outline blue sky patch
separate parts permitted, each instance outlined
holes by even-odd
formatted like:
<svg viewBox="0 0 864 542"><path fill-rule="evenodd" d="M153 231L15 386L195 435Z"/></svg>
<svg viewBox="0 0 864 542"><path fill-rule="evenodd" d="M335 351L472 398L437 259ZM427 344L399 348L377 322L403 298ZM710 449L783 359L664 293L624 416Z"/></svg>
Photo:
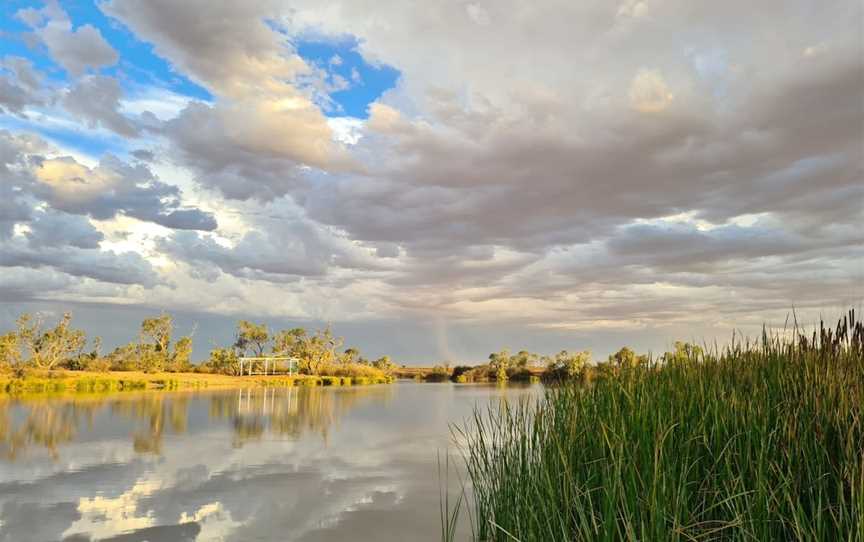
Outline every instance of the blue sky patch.
<svg viewBox="0 0 864 542"><path fill-rule="evenodd" d="M53 126L48 126L37 118L29 119L6 115L0 115L0 129L4 129L17 132L34 132L57 145L95 159L109 152L119 155L125 155L128 142L119 136L89 130L85 128L77 129L69 129Z"/></svg>
<svg viewBox="0 0 864 542"><path fill-rule="evenodd" d="M368 106L397 83L400 72L391 66L368 63L358 51L358 42L354 37L335 40L313 38L295 43L297 53L305 60L326 72L329 88L329 104L324 104L324 113L331 117L347 116L364 119L368 117ZM142 87L157 87L182 95L211 102L213 97L207 90L173 69L169 62L154 53L152 45L140 40L123 24L106 16L98 7L99 0L67 0L60 4L67 13L75 29L88 23L98 29L106 41L118 52L120 59L117 65L99 70L103 74L117 77L127 94L133 94ZM30 0L8 0L0 4L0 56L13 55L30 59L36 67L57 83L68 83L68 75L50 56L44 46L29 47L26 38L31 29L14 15L23 8L43 8L45 2Z"/></svg>
<svg viewBox="0 0 864 542"><path fill-rule="evenodd" d="M211 100L212 96L206 89L173 70L168 62L155 54L151 45L140 40L118 21L106 17L93 0L69 0L59 4L67 13L75 29L88 23L98 29L106 41L118 52L120 59L117 65L99 71L104 74L116 76L127 91L138 86L154 86L187 96L203 100ZM34 49L27 46L24 36L31 29L14 15L23 8L42 8L45 3L31 0L11 0L0 3L0 57L8 55L22 56L31 60L37 68L48 73L51 78L60 81L66 81L68 77L60 66L52 60L43 46Z"/></svg>
<svg viewBox="0 0 864 542"><path fill-rule="evenodd" d="M295 44L299 56L309 63L327 71L329 75L328 81L331 85L339 82L335 76L339 77L348 86L343 90L334 90L329 94L335 105L323 112L331 117L347 116L364 119L368 117L368 106L388 90L396 86L400 72L391 66L369 64L357 50L357 41L353 39L345 39L337 42L327 41L301 41Z"/></svg>
<svg viewBox="0 0 864 542"><path fill-rule="evenodd" d="M43 6L41 2L13 0L0 3L0 57L9 55L22 57L30 59L37 68L43 71L55 71L60 69L47 54L44 48L37 50L30 48L25 41L24 33L29 32L30 28L14 16L21 9L30 7L39 8Z"/></svg>

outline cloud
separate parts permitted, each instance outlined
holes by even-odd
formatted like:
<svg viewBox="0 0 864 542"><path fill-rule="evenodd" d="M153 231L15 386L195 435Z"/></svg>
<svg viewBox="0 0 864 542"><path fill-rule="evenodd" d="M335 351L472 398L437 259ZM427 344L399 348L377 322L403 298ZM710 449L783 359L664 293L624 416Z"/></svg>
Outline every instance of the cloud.
<svg viewBox="0 0 864 542"><path fill-rule="evenodd" d="M136 253L129 252L118 254L97 249L80 249L70 246L54 247L35 246L25 244L16 239L2 245L4 256L1 267L37 268L49 267L75 277L89 278L104 282L125 285L137 285L150 288L161 282L154 270L142 256Z"/></svg>
<svg viewBox="0 0 864 542"><path fill-rule="evenodd" d="M119 111L122 91L117 80L111 77L96 75L91 75L83 78L67 92L64 98L64 106L66 110L82 119L92 128L99 126L106 128L126 137L134 137L140 134L141 128Z"/></svg>
<svg viewBox="0 0 864 542"><path fill-rule="evenodd" d="M134 217L172 228L214 229L217 223L211 214L181 207L180 192L176 186L160 183L145 166L131 166L112 156L106 156L96 168L89 168L69 156L49 157L57 151L39 137L0 132L0 254L0 267L4 267L5 281L17 288L16 299L38 298L62 290L66 296L76 297L79 293L92 298L127 294L99 284L150 288L166 283L141 253L103 249L105 235L93 225L90 218L106 220L122 215ZM44 281L35 280L30 284L9 277L27 277L26 269L39 270Z"/></svg>
<svg viewBox="0 0 864 542"><path fill-rule="evenodd" d="M32 214L32 209L22 201L17 198L18 194L11 183L0 183L0 241L10 238L13 233L15 224L19 222L28 221Z"/></svg>
<svg viewBox="0 0 864 542"><path fill-rule="evenodd" d="M291 282L303 277L322 278L334 269L342 268L359 272L380 272L388 270L391 266L381 260L381 255L371 247L359 246L338 232L305 219L295 206L282 205L264 207L262 216L254 220L254 227L231 243L220 241L209 235L190 232L178 232L159 241L158 249L176 260L191 263L195 269L217 269L224 273L242 278L275 282ZM202 278L215 281L216 274L201 273Z"/></svg>
<svg viewBox="0 0 864 542"><path fill-rule="evenodd" d="M0 107L0 111L4 111L15 114L22 114L26 107L34 103L38 103L29 92L25 89L18 85L8 76L0 76Z"/></svg>
<svg viewBox="0 0 864 542"><path fill-rule="evenodd" d="M236 199L290 197L314 221L333 226L364 245L390 247L378 256L395 256L398 261L378 294L397 310L439 311L465 318L508 318L501 304L516 306L512 319L531 322L596 321L621 317L634 309L627 296L643 296L659 322L670 317L661 300L673 294L650 285L669 283L709 307L719 299L711 289L736 284L748 290L763 286L766 272L785 277L764 307L782 307L806 275L795 261L829 267L837 285L851 281L847 263L832 264L833 251L854 248L854 239L841 231L860 217L861 111L857 104L863 65L849 42L819 66L804 66L784 54L787 43L769 41L756 52L728 39L716 44L671 30L689 27L679 4L627 5L627 10L599 2L573 6L572 18L541 5L529 15L489 8L487 27L443 4L432 5L430 15L403 11L394 6L341 5L335 12L300 3L291 18L292 29L355 34L364 54L400 68L404 77L401 86L372 107L362 136L352 140L351 154L363 167L347 172L293 169L261 146L248 146L240 156L230 143L213 145L201 136L185 163L213 154L196 166L217 165L203 182ZM735 7L699 5L686 13L721 36L741 21L732 16ZM725 61L707 70L681 49L682 38L697 56L720 50ZM286 226L276 222L247 242L263 251ZM803 42L814 43L806 16L787 20ZM750 229L734 222L743 215L765 215L771 219ZM667 229L655 221L688 212L689 223ZM839 10L821 14L828 26L844 24ZM584 33L558 24L561 19L584 21ZM586 295L598 295L592 306L566 308ZM747 23L749 32L772 14L768 8ZM561 253L585 255L579 266L560 260ZM388 9L388 32L382 30L378 9ZM170 136L183 148L196 134ZM433 60L422 54L431 47L444 52ZM827 286L822 292L834 300L841 289ZM634 24L623 28L615 21L625 14ZM487 62L491 49L507 63ZM706 221L713 231L700 231L693 221ZM429 37L421 42L410 39L422 29ZM542 34L524 30L542 26Z"/></svg>
<svg viewBox="0 0 864 542"><path fill-rule="evenodd" d="M121 21L139 36L154 44L156 53L172 62L177 69L218 94L234 98L253 94L270 93L274 94L291 93L289 86L279 80L286 80L306 69L304 62L285 47L284 39L267 24L268 18L276 22L279 11L277 2L270 0L253 0L241 3L214 3L204 0L193 0L179 4L166 0L149 1L137 0L113 0L99 6L106 14Z"/></svg>
<svg viewBox="0 0 864 542"><path fill-rule="evenodd" d="M154 161L156 157L153 151L145 149L137 149L131 152L132 156L139 160L146 162L150 162Z"/></svg>
<svg viewBox="0 0 864 542"><path fill-rule="evenodd" d="M860 53L860 4L844 0L814 12L803 2L589 1L563 4L538 2L529 11L519 2L430 3L419 11L394 0L334 2L256 0L238 3L114 0L98 4L103 12L147 43L179 73L209 90L207 100L176 96L158 112L150 106L166 93L141 88L122 98L118 80L82 71L53 104L45 82L7 64L4 110L19 115L39 100L58 122L102 128L123 136L113 152L97 160L45 148L44 143L17 135L0 147L0 170L18 195L0 205L0 237L43 244L53 235L50 222L37 226L34 203L68 215L120 222L130 217L178 231L137 231L121 243L111 233L128 225L100 225L102 247L142 244L141 253L160 261L186 307L228 314L238 304L289 317L342 312L348 318L442 319L481 326L502 322L533 329L658 328L695 317L701 330L723 322L767 318L794 305L815 309L847 302L860 283L862 172L864 61ZM367 63L392 65L401 72L399 84L370 106L368 121L332 117L329 92L358 90L299 57L293 44L310 37L325 41L350 39ZM55 3L18 14L39 32L65 18ZM277 308L259 300L284 295ZM160 288L146 301L171 297ZM74 243L95 243L85 235Z"/></svg>
<svg viewBox="0 0 864 542"><path fill-rule="evenodd" d="M88 68L96 69L116 64L120 56L107 42L94 26L87 24L74 28L71 21L66 13L55 0L49 0L47 6L41 10L31 8L20 10L17 15L20 19L33 28L36 35L48 49L53 59L73 76L79 76L86 72Z"/></svg>
<svg viewBox="0 0 864 542"><path fill-rule="evenodd" d="M685 272L697 269L708 273L717 266L731 268L741 260L751 262L794 253L803 253L814 248L829 248L824 246L817 246L814 241L777 228L771 229L757 225L746 227L728 224L705 232L687 223L633 225L624 228L623 232L609 241L608 246L611 254L620 258L630 265L636 265L674 272ZM841 246L853 240L838 240Z"/></svg>
<svg viewBox="0 0 864 542"><path fill-rule="evenodd" d="M4 289L10 288L18 293L13 296L17 299L43 296L55 290L63 290L70 293L78 282L68 278L90 279L106 283L124 285L138 285L150 288L162 282L149 263L138 253L118 253L100 250L99 243L103 237L84 217L48 211L33 212L31 219L18 222L27 226L26 234L0 239L0 251L3 255L0 266L12 270L4 278ZM31 275L27 270L47 270L41 274Z"/></svg>
<svg viewBox="0 0 864 542"><path fill-rule="evenodd" d="M24 117L25 109L31 106L44 105L50 98L41 88L42 74L34 69L32 63L27 59L15 56L5 56L0 61L0 113L4 112Z"/></svg>
<svg viewBox="0 0 864 542"><path fill-rule="evenodd" d="M91 279L107 283L151 287L163 282L151 266L140 254L127 252L123 253L101 250L100 245L105 236L95 228L87 218L42 206L25 192L3 185L0 191L5 203L0 204L0 249L0 267L17 269L16 273L26 282L29 278L23 269L47 269L63 273L72 277ZM36 296L47 293L36 289L40 281L35 280L15 297L27 296L26 291ZM57 275L47 274L51 283L57 283ZM59 283L63 286L70 286L69 282L61 278Z"/></svg>
<svg viewBox="0 0 864 542"><path fill-rule="evenodd" d="M213 230L218 226L212 214L196 209L181 208L180 190L176 186L160 182L147 166L140 163L131 165L112 155L105 155L95 168L90 168L67 156L41 160L33 172L34 181L31 186L35 194L44 199L56 209L77 214L84 214L100 220L109 219L121 214L175 229Z"/></svg>
<svg viewBox="0 0 864 542"><path fill-rule="evenodd" d="M39 211L28 221L29 231L25 234L31 247L60 247L67 246L84 249L99 249L99 243L104 239L104 235L93 227L89 220L79 215L71 215L66 213Z"/></svg>
<svg viewBox="0 0 864 542"><path fill-rule="evenodd" d="M668 108L674 99L674 95L668 86L662 75L657 70L641 70L634 78L631 83L629 93L629 98L631 107L636 110L643 113L658 113L663 111Z"/></svg>
<svg viewBox="0 0 864 542"><path fill-rule="evenodd" d="M100 6L106 14L123 22L145 40L153 43L156 52L166 58L179 70L215 94L215 103L192 102L165 126L165 133L176 146L177 158L198 173L198 183L218 189L229 198L256 198L268 200L288 193L299 168L310 166L338 171L351 167L346 153L334 139L326 119L309 95L298 88L297 77L310 72L310 68L293 50L292 46L278 30L279 3L259 0L240 3L218 3L197 0L178 4L166 1L113 0Z"/></svg>
<svg viewBox="0 0 864 542"><path fill-rule="evenodd" d="M307 247L303 242L282 237L271 239L257 232L252 232L243 237L235 247L229 248L219 244L212 239L188 232L175 234L172 238L163 240L159 246L160 251L177 258L193 263L196 267L204 269L212 265L223 272L239 277L277 281L284 280L291 281L303 276L312 276L321 275L327 271L327 259L315 254L307 255Z"/></svg>

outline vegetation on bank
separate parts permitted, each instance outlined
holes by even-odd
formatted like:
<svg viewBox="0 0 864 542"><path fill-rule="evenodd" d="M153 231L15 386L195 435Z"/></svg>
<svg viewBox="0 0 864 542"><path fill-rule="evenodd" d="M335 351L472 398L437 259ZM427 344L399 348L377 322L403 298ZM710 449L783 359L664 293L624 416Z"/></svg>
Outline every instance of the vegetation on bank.
<svg viewBox="0 0 864 542"><path fill-rule="evenodd" d="M571 352L565 349L552 356L541 355L523 350L511 355L508 349L489 354L489 363L476 366L457 365L451 368L449 363L438 365L428 369L414 368L404 368L395 370L394 375L404 378L412 378L429 382L444 382L449 381L461 383L478 382L532 381L541 380L548 382L577 381L589 380L593 377L615 374L626 368L647 364L649 359L648 355L638 355L631 349L625 346L602 362L593 362L591 352L587 350ZM674 351L665 354L664 359L682 358L693 352L702 351L700 347L688 343L676 342Z"/></svg>
<svg viewBox="0 0 864 542"><path fill-rule="evenodd" d="M153 390L218 389L258 387L324 386L342 386L387 383L392 382L392 377L380 376L290 375L256 375L243 377L219 374L197 373L145 373L138 371L124 371L102 373L85 371L51 370L53 371L30 371L25 378L18 378L11 375L0 375L0 395L5 393L14 395L52 393L98 393L120 391Z"/></svg>
<svg viewBox="0 0 864 542"><path fill-rule="evenodd" d="M471 488L466 501L475 540L527 541L580 540L864 540L864 325L851 313L832 330L823 327L810 337L796 331L788 338L764 334L758 343L735 343L718 352L682 347L660 359L636 363L584 385L549 387L540 401L492 408L457 433L464 445ZM450 510L447 524L452 524L461 507Z"/></svg>
<svg viewBox="0 0 864 542"><path fill-rule="evenodd" d="M391 382L393 364L387 356L374 360L366 360L355 347L342 350L343 340L334 336L329 327L309 334L303 327L271 333L265 325L242 320L238 324L233 344L212 350L206 362L196 365L191 362L192 335L175 338L173 318L166 314L143 320L136 340L102 355L100 337L89 343L84 331L73 328L71 315L66 313L52 327L40 316L22 315L17 322L16 329L0 335L0 391L54 391L76 389L125 389L198 387L215 383L203 375L222 375L235 378L217 380L219 385L239 385L239 358L245 356L287 356L297 360L297 372L291 376L279 375L262 380L277 385L300 383L332 385ZM132 377L131 373L145 374L148 378Z"/></svg>
<svg viewBox="0 0 864 542"><path fill-rule="evenodd" d="M353 347L342 349L344 342L342 338L334 336L329 326L324 329L310 333L303 328L294 328L271 333L266 325L253 323L245 320L238 323L235 342L230 347L213 349L210 354L209 360L200 366L199 371L227 374L236 374L238 366L238 358L242 356L287 356L297 359L299 374L375 378L390 376L395 366L387 355L374 360L365 359L358 349Z"/></svg>

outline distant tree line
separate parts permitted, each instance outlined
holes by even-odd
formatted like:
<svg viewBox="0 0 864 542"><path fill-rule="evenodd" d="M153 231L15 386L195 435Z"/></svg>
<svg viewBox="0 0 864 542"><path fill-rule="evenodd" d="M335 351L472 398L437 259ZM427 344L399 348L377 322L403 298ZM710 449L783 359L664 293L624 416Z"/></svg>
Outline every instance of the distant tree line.
<svg viewBox="0 0 864 542"><path fill-rule="evenodd" d="M574 351L563 350L553 355L541 355L523 350L513 355L506 349L488 355L488 363L477 366L456 365L451 368L451 363L437 365L423 377L428 381L480 382L487 381L525 381L533 379L553 381L580 380L620 373L621 371L651 364L681 363L703 356L703 349L697 345L683 342L675 342L673 350L653 359L648 355L638 354L626 345L603 361L593 362L590 350Z"/></svg>
<svg viewBox="0 0 864 542"><path fill-rule="evenodd" d="M99 371L112 371L177 372L191 370L192 336L183 336L172 342L173 336L173 318L166 314L143 320L137 340L117 348L105 356L101 354L102 340L97 336L89 345L84 331L71 327L72 318L70 313L65 313L54 326L48 325L43 316L26 314L19 317L16 323L16 329L0 335L0 370L21 373L29 369L51 370L56 369Z"/></svg>
<svg viewBox="0 0 864 542"><path fill-rule="evenodd" d="M239 366L238 359L242 357L285 356L298 359L298 371L303 374L341 376L376 376L382 373L390 373L395 366L389 357L385 356L372 360L363 357L358 348L352 347L341 350L344 343L342 338L334 336L330 327L310 333L304 328L283 329L272 334L265 324L258 324L242 319L237 326L234 343L230 346L217 348L211 351L208 361L202 366L202 370L222 373L233 374Z"/></svg>
<svg viewBox="0 0 864 542"><path fill-rule="evenodd" d="M72 328L72 315L66 312L54 325L49 325L43 316L26 314L18 318L15 329L0 335L0 371L21 374L31 369L46 370L62 369L91 371L200 372L237 374L240 356L285 356L297 358L301 374L340 376L366 376L375 377L390 373L395 366L387 355L370 361L362 356L358 348L351 347L343 350L343 339L333 335L330 326L310 333L300 327L271 333L265 325L242 320L237 324L233 345L213 349L205 363L195 366L191 361L192 335L174 338L174 319L166 313L143 320L136 340L103 355L101 338L97 337L89 342L83 330Z"/></svg>

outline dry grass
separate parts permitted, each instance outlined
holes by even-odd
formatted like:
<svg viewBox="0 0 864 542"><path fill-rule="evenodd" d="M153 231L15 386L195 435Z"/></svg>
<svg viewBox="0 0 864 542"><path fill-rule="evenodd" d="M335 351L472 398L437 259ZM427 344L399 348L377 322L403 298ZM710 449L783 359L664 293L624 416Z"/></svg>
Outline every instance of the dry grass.
<svg viewBox="0 0 864 542"><path fill-rule="evenodd" d="M304 375L236 376L217 374L195 373L147 373L134 371L124 372L96 372L56 370L58 371L31 371L23 378L15 378L10 375L0 375L0 394L63 393L148 390L209 389L232 389L254 387L306 385L324 385L333 384L338 380L340 384L365 384L390 382L379 374L371 375L359 375L355 378L340 378L344 375L312 376Z"/></svg>

